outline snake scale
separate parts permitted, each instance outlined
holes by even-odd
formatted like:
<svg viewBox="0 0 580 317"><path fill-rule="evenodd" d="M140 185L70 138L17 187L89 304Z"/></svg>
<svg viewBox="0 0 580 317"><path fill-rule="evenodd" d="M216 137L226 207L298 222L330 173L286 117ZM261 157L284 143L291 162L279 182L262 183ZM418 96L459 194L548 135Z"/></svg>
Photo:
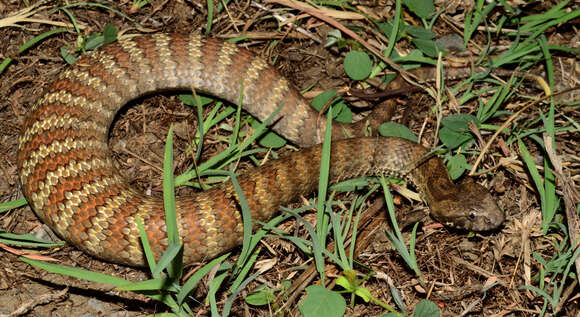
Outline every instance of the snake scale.
<svg viewBox="0 0 580 317"><path fill-rule="evenodd" d="M143 219L152 248L158 255L167 245L162 198L148 196L131 187L115 166L108 145L108 132L118 110L133 99L160 91L193 89L235 103L242 97L243 108L259 119L264 120L282 104L281 110L273 117L271 128L295 144L305 148L247 172L238 178L255 220L267 220L274 216L279 208L317 189L321 155L320 135L324 135L325 123L295 88L263 59L233 44L193 34L156 34L120 40L86 55L64 71L48 86L25 120L18 151L19 176L25 196L41 220L72 245L98 258L117 263L135 266L145 265L135 217L139 215ZM504 215L485 188L476 184L456 185L452 183L442 162L436 157L420 160L430 152L419 144L397 138L377 137L344 138L361 136L364 125L360 122L334 127L330 174L331 182L364 175L396 175L412 182L429 205L434 218L452 227L480 231L496 228L503 222ZM189 197L177 197L178 225L184 247L184 260L189 263L212 258L240 244L242 239L243 226L237 198L231 182L227 182Z"/></svg>

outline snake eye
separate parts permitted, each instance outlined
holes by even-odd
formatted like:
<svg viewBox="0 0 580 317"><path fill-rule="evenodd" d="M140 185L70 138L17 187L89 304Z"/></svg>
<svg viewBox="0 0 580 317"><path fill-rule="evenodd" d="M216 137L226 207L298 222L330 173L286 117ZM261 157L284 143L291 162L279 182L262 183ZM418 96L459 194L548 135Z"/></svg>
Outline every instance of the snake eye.
<svg viewBox="0 0 580 317"><path fill-rule="evenodd" d="M469 213L469 219L471 220L475 220L476 216L476 213L472 211L472 212Z"/></svg>

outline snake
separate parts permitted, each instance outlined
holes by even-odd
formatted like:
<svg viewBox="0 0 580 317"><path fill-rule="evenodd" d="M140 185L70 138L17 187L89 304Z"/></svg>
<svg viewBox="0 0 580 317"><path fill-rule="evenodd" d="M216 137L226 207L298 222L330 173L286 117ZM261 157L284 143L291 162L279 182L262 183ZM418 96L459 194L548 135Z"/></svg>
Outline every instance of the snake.
<svg viewBox="0 0 580 317"><path fill-rule="evenodd" d="M130 266L143 266L147 264L140 238L137 217L142 219L151 248L159 256L168 246L163 199L159 197L146 195L132 185L120 171L108 145L109 132L119 110L134 99L164 91L193 91L214 96L234 104L241 102L241 107L261 121L272 117L268 127L302 149L250 169L236 178L250 209L254 223L271 219L278 214L279 209L316 190L319 180L322 151L321 143L326 127L326 117L320 115L289 81L262 57L234 44L196 34L167 34L159 33L124 38L83 55L76 63L60 72L46 87L27 115L18 142L18 173L24 195L37 216L60 237L77 248L99 259ZM389 116L388 111L380 109L366 117L376 117L349 124L333 124L330 157L329 182L334 183L354 177L387 175L401 178L413 184L429 207L432 217L445 225L463 230L486 231L498 228L504 220L504 213L484 186L475 183L453 184L442 160L418 143L395 137L365 136L365 128ZM244 229L239 196L230 180L206 190L176 197L177 222L185 264L211 259L242 244Z"/></svg>

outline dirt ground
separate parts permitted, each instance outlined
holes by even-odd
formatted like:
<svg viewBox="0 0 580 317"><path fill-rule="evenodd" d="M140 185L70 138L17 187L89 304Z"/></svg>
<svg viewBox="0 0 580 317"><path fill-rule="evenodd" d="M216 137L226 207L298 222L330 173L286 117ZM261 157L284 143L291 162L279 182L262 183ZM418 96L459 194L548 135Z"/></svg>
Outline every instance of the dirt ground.
<svg viewBox="0 0 580 317"><path fill-rule="evenodd" d="M427 216L428 207L421 203L411 203L395 192L399 221L412 224L404 227L404 238L409 241L413 219L421 219L416 247L417 258L427 289L423 288L390 243L384 231L388 222L381 191L373 195L365 211L369 218L359 233L358 262L376 273L364 284L375 297L395 307L389 286L399 291L409 312L423 299L430 299L438 305L444 316L537 316L545 302L538 294L520 287L524 285L537 285L540 269L545 269L532 254L548 260L555 255L556 244L562 243L562 235L556 230L546 236L541 232L540 202L531 178L524 168L515 142L506 147L498 142L485 156L482 167L494 171L472 178L490 189L508 216L504 225L499 231L483 234L472 234L446 229ZM205 1L155 1L139 9L132 9L130 1L104 3L127 16L122 16L102 7L82 5L67 8L81 30L79 35L72 27L70 16L63 10L53 10L63 3L50 1L34 7L35 13L17 25L0 26L0 59L11 57L15 60L0 76L0 203L23 197L18 183L16 153L20 128L27 112L46 84L67 65L61 56L61 47L76 47L79 37L102 31L106 24L112 24L123 34L150 32L206 33L208 11ZM19 260L20 252L31 252L49 257L61 264L83 268L135 281L147 279L149 272L97 260L67 245L48 249L34 250L6 245L0 241L0 316L140 316L168 311L166 307L141 295L116 290L112 287L45 272ZM247 35L248 39L240 43L268 60L301 91L310 88L309 97L328 89L360 88L359 84L346 76L342 64L347 48L325 47L287 25L281 26L273 17L273 12L302 14L281 5L257 2L276 11L267 11L244 0L227 2L227 10L216 10L209 35L224 39ZM163 150L169 124L174 123L176 137L174 141L176 174L185 171L192 162L187 150L196 131L197 121L195 110L183 105L176 94L163 93L138 100L120 114L111 131L110 144L116 159L136 185L156 196L161 194ZM267 306L251 306L243 300L255 287L265 284L277 289L286 279L292 282L305 277L304 268L311 264L310 259L289 242L267 239L259 261L274 261L275 265L244 289L233 305L231 316L271 316L273 311ZM430 111L435 101L424 92L393 96L401 106L395 119L417 133L422 132L421 142L428 147L435 144L436 121ZM0 231L21 234L30 233L43 238L59 240L38 219L29 207L22 207L0 214ZM557 134L558 149L577 191L580 183L579 132L571 130ZM580 316L580 288L574 279L568 279L558 306L560 316ZM394 1L355 1L354 6L384 19L392 17ZM222 137L229 132L218 128L207 134L202 160L206 160L227 147ZM546 30L546 37L566 45L577 39L578 22ZM350 307L350 296L345 296L348 303L347 316L378 316L384 311L381 307L358 300ZM301 16L300 25L308 33L324 39L332 28L321 20L308 16ZM358 34L375 45L386 46L378 41L369 21L361 20L338 20L357 30ZM3 0L0 4L0 20L34 5L36 1ZM37 34L66 25L68 31L48 37L24 53L19 53L18 48ZM446 17L463 16L466 10L461 1L436 3ZM209 284L206 277L195 292L202 303L195 306L196 317L210 315L209 307L202 302ZM364 115L372 102L344 94L344 98L358 115ZM283 315L299 316L296 305L306 294L300 288ZM432 30L439 36L457 32L448 23L437 22ZM580 113L577 107L559 108L559 114L580 122ZM537 13L545 11L554 4L549 1L519 8ZM526 101L518 94L503 108L516 112ZM306 237L306 231L292 221L281 224L284 229ZM485 32L475 36L473 46L485 47L487 39ZM536 110L528 110L521 115L521 122L539 118ZM542 153L531 143L526 143L540 166ZM476 100L462 106L461 113L472 113L477 105ZM521 88L526 94L535 96L541 93L534 85ZM443 104L443 116L459 112L449 104ZM338 267L328 264L328 277L340 275ZM509 116L501 115L491 121L500 126ZM494 45L509 45L505 38L492 39ZM315 211L306 212L305 219L316 221ZM240 164L240 173L253 163L249 160ZM276 151L281 154L294 149L291 145ZM495 282L499 283L482 294L482 288ZM419 23L413 16L405 16L406 22ZM219 296L222 306L228 294L223 291ZM402 42L396 45L404 52L409 44ZM468 160L472 164L478 155L469 155ZM570 125L561 115L559 123Z"/></svg>

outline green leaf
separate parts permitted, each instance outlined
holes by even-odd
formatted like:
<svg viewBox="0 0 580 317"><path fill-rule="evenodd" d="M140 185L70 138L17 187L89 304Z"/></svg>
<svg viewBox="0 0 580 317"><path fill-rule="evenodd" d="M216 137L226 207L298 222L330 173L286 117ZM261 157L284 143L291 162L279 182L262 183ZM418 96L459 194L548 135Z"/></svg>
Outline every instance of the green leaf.
<svg viewBox="0 0 580 317"><path fill-rule="evenodd" d="M190 277L188 279L183 285L180 291L177 295L177 301L181 304L187 296L193 290L200 280L204 277L217 265L224 261L231 253L227 253L213 260L207 264L202 267L197 271Z"/></svg>
<svg viewBox="0 0 580 317"><path fill-rule="evenodd" d="M330 100L338 94L335 90L327 90L314 97L311 103L312 107L318 111L321 111L328 101ZM336 99L333 103L338 101ZM335 104L330 104L333 105Z"/></svg>
<svg viewBox="0 0 580 317"><path fill-rule="evenodd" d="M342 102L340 98L336 98L328 105L326 105L329 100L333 99L337 94L337 92L333 90L328 90L316 96L312 101L312 107L317 110L320 111L326 106L327 110L331 105L333 110L332 115L333 120L335 120L339 122L348 123L352 122L352 113L350 109L347 105Z"/></svg>
<svg viewBox="0 0 580 317"><path fill-rule="evenodd" d="M170 243L167 248L163 253L152 273L154 276L158 276L165 269L170 265L182 250L183 245L176 243Z"/></svg>
<svg viewBox="0 0 580 317"><path fill-rule="evenodd" d="M429 40L434 39L436 36L433 32L422 27L420 27L411 25L406 28L408 34L413 37L418 39Z"/></svg>
<svg viewBox="0 0 580 317"><path fill-rule="evenodd" d="M119 290L128 291L142 291L161 290L165 290L169 288L170 284L166 278L156 278L152 279L136 282L121 286L118 287Z"/></svg>
<svg viewBox="0 0 580 317"><path fill-rule="evenodd" d="M464 133L453 130L447 127L443 127L439 133L439 138L447 148L451 149L455 149L469 141L474 140L471 134Z"/></svg>
<svg viewBox="0 0 580 317"><path fill-rule="evenodd" d="M448 160L447 165L451 178L454 180L460 177L468 167L467 165L467 161L466 157L462 154L456 154L458 155L451 156Z"/></svg>
<svg viewBox="0 0 580 317"><path fill-rule="evenodd" d="M363 287L357 287L355 294L360 297L366 302L369 302L373 297L368 289Z"/></svg>
<svg viewBox="0 0 580 317"><path fill-rule="evenodd" d="M209 283L208 297L210 305L211 316L219 316L217 305L216 294L220 288L224 281L229 275L230 270L232 266L229 262L224 262L219 267L215 276Z"/></svg>
<svg viewBox="0 0 580 317"><path fill-rule="evenodd" d="M443 128L440 130L439 135L440 140L450 149L454 149L464 144L469 141L473 140L473 136L470 132L469 123L472 122L479 126L480 124L479 120L475 116L466 114L455 114L457 115L452 115L445 118L441 121Z"/></svg>
<svg viewBox="0 0 580 317"><path fill-rule="evenodd" d="M334 191L343 192L351 192L353 191L362 189L367 187L368 186L370 182L369 182L368 178L362 177L364 178L357 178L346 180L330 186L330 190Z"/></svg>
<svg viewBox="0 0 580 317"><path fill-rule="evenodd" d="M354 287L350 282L345 276L341 275L336 280L336 284L351 292L354 290Z"/></svg>
<svg viewBox="0 0 580 317"><path fill-rule="evenodd" d="M286 140L274 132L270 131L271 132L268 132L258 140L259 144L264 147L275 148L279 148L285 145L286 144Z"/></svg>
<svg viewBox="0 0 580 317"><path fill-rule="evenodd" d="M385 36L390 37L393 30L393 25L394 21L392 19L388 19L386 23L378 23L378 26L381 31ZM397 41L401 39L401 37L406 36L406 34L407 26L400 22L399 25L398 32L396 40ZM393 54L395 54L395 51L393 51ZM391 57L393 56L388 56Z"/></svg>
<svg viewBox="0 0 580 317"><path fill-rule="evenodd" d="M427 56L436 57L438 56L439 52L443 52L443 55L445 55L445 47L444 47L440 44L432 40L414 38L411 40L417 47L417 48Z"/></svg>
<svg viewBox="0 0 580 317"><path fill-rule="evenodd" d="M26 199L25 198L21 198L23 199L14 200L2 203L0 203L0 213L13 209L24 206L28 203Z"/></svg>
<svg viewBox="0 0 580 317"><path fill-rule="evenodd" d="M147 235L142 219L139 215L135 216L139 232L140 239L148 266L152 273L155 268L157 264L155 260L155 255L152 249L149 241ZM153 274L153 278L157 278L161 276Z"/></svg>
<svg viewBox="0 0 580 317"><path fill-rule="evenodd" d="M475 116L467 114L454 114L456 115L451 115L442 119L441 124L445 127L447 127L455 131L462 132L468 132L470 131L469 127L469 123L472 122L479 126L480 122Z"/></svg>
<svg viewBox="0 0 580 317"><path fill-rule="evenodd" d="M434 302L427 300L423 300L417 304L414 311L412 316L415 317L436 317L440 316L440 311L438 307Z"/></svg>
<svg viewBox="0 0 580 317"><path fill-rule="evenodd" d="M266 288L257 291L247 296L246 296L245 300L248 304L256 306L263 306L271 303L274 301L275 297L272 290L271 289L266 287Z"/></svg>
<svg viewBox="0 0 580 317"><path fill-rule="evenodd" d="M168 246L168 249L163 254L153 273L160 273L160 268L167 268L170 277L175 280L179 280L183 272L183 249L180 241L177 222L177 215L175 197L174 175L173 145L172 141L173 137L173 126L171 123L166 140L163 163L163 198ZM174 249L176 252L172 253Z"/></svg>
<svg viewBox="0 0 580 317"><path fill-rule="evenodd" d="M299 310L304 317L317 317L321 316L332 317L339 317L343 316L346 310L346 303L343 297L339 294L331 291L320 285L311 285L306 288L307 296L299 305Z"/></svg>
<svg viewBox="0 0 580 317"><path fill-rule="evenodd" d="M285 145L286 144L286 140L274 132L272 131L268 131L262 136L258 139L259 144L264 147L273 148L279 148ZM260 126L260 122L256 120L253 120L251 124L252 129L256 129Z"/></svg>
<svg viewBox="0 0 580 317"><path fill-rule="evenodd" d="M174 170L173 155L173 125L170 126L166 139L163 164L163 195L164 207L166 218L166 226L168 234L168 242L170 243L179 244L179 234L177 228L176 213L175 190L173 168Z"/></svg>
<svg viewBox="0 0 580 317"><path fill-rule="evenodd" d="M0 74L2 74L6 68L10 65L13 60L14 59L10 57L6 57L8 58L4 59L0 65Z"/></svg>
<svg viewBox="0 0 580 317"><path fill-rule="evenodd" d="M432 0L403 0L403 3L413 12L418 16L422 18L427 18L433 13L434 9L435 8Z"/></svg>
<svg viewBox="0 0 580 317"><path fill-rule="evenodd" d="M104 38L103 36L98 34L99 33L92 33L87 39L84 43L83 48L86 50L93 50L101 46L104 42Z"/></svg>
<svg viewBox="0 0 580 317"><path fill-rule="evenodd" d="M345 123L351 123L352 121L352 112L348 106L344 103L342 102L338 102L333 108L333 119L338 122Z"/></svg>
<svg viewBox="0 0 580 317"><path fill-rule="evenodd" d="M379 131L380 135L385 136L398 137L406 139L414 142L418 142L417 138L409 128L401 124L393 122L387 122L379 125Z"/></svg>
<svg viewBox="0 0 580 317"><path fill-rule="evenodd" d="M42 247L44 248L53 247L66 244L64 241L59 241L55 242L47 240L43 240L36 237L30 234L15 234L6 232L0 229L0 244L4 244L16 246L31 247Z"/></svg>
<svg viewBox="0 0 580 317"><path fill-rule="evenodd" d="M64 266L46 262L28 259L20 256L20 260L34 266L48 271L54 273L65 275L82 279L94 282L102 283L112 285L118 287L124 286L132 283L131 282L123 279L108 275L83 269L71 267Z"/></svg>
<svg viewBox="0 0 580 317"><path fill-rule="evenodd" d="M326 114L327 120L326 125L326 129L322 146L322 151L320 161L318 187L317 217L316 228L314 235L311 234L313 245L314 256L316 268L319 273L322 284L323 286L324 284L325 273L323 252L326 241L329 225L329 217L326 210L325 202L327 199L327 192L329 183L330 163L332 127L332 122L330 112Z"/></svg>
<svg viewBox="0 0 580 317"><path fill-rule="evenodd" d="M111 24L106 24L104 28L103 36L104 38L104 44L108 44L113 42L116 41L117 37L117 29Z"/></svg>
<svg viewBox="0 0 580 317"><path fill-rule="evenodd" d="M342 37L340 30L336 29L331 30L333 31L328 32L326 42L324 46L326 48L331 46L339 42L339 41Z"/></svg>
<svg viewBox="0 0 580 317"><path fill-rule="evenodd" d="M42 41L46 38L58 33L65 32L69 29L62 27L64 28L60 28L48 31L41 34L28 41L21 46L19 47L18 52L21 53L27 50L38 43Z"/></svg>
<svg viewBox="0 0 580 317"><path fill-rule="evenodd" d="M67 64L71 65L75 63L78 59L78 57L76 57L70 53L68 47L64 46L63 45L60 49L61 55Z"/></svg>
<svg viewBox="0 0 580 317"><path fill-rule="evenodd" d="M356 80L363 80L367 78L370 74L372 70L372 63L370 57L366 53L359 51L350 51L346 56L344 60L344 68L346 73L351 79Z"/></svg>
<svg viewBox="0 0 580 317"><path fill-rule="evenodd" d="M177 97L185 104L191 106L196 106L196 103L195 98L193 94L182 94ZM213 102L215 100L212 98L198 95L198 98L202 107Z"/></svg>

